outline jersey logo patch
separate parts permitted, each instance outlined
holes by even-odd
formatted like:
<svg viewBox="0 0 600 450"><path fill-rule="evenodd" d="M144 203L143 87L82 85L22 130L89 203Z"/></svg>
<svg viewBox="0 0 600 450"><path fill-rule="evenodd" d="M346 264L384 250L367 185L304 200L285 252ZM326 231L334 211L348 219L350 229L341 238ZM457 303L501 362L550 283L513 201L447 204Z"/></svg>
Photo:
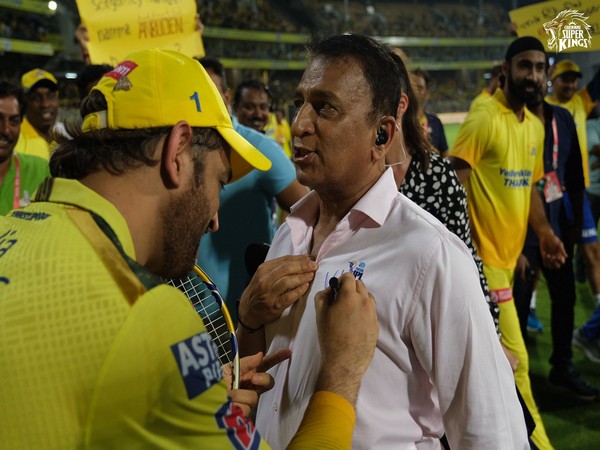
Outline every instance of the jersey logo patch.
<svg viewBox="0 0 600 450"><path fill-rule="evenodd" d="M207 332L202 332L171 346L172 351L178 365L189 399L194 398L204 392L211 386L219 382L222 378L221 365L218 356L218 349Z"/></svg>
<svg viewBox="0 0 600 450"><path fill-rule="evenodd" d="M348 270L353 275L356 280L361 280L364 275L366 267L366 262L357 260L358 259L354 258L348 261ZM338 269L332 273L328 271L326 273L324 282L323 289L329 288L329 281L331 277L335 277L340 278L347 270L345 269Z"/></svg>
<svg viewBox="0 0 600 450"><path fill-rule="evenodd" d="M218 427L226 430L228 438L236 450L258 450L260 446L261 438L253 423L248 418L244 417L241 408L229 401L220 408L215 415L215 417Z"/></svg>
<svg viewBox="0 0 600 450"><path fill-rule="evenodd" d="M361 280L364 274L365 269L366 267L366 263L362 261L359 261L355 259L353 259L349 261L349 270L357 280Z"/></svg>

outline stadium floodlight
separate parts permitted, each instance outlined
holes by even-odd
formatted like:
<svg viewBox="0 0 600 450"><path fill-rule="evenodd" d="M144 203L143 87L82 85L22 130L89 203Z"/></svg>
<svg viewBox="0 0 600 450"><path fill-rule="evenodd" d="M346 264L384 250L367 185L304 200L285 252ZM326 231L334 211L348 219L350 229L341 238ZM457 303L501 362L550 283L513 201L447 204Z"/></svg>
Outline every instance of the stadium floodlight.
<svg viewBox="0 0 600 450"><path fill-rule="evenodd" d="M56 1L52 0L50 0L48 3L48 9L50 9L52 11L56 11L58 5Z"/></svg>

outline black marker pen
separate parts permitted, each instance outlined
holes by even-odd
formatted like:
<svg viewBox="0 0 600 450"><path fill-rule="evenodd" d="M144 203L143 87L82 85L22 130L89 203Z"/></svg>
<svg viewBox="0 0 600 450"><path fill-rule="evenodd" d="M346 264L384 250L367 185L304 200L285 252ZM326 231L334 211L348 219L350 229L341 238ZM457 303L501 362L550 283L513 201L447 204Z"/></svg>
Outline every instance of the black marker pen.
<svg viewBox="0 0 600 450"><path fill-rule="evenodd" d="M334 291L334 301L337 297L337 295L339 291L340 285L339 279L336 277L332 277L331 279L330 277L329 284L330 288Z"/></svg>

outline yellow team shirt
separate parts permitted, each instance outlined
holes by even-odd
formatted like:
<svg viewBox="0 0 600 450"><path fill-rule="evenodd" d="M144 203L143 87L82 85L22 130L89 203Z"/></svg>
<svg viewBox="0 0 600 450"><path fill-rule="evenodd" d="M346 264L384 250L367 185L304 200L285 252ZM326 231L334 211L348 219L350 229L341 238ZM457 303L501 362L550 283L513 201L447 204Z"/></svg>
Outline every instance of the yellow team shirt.
<svg viewBox="0 0 600 450"><path fill-rule="evenodd" d="M589 187L590 183L587 144L586 121L589 114L597 103L591 99L587 88L584 88L579 91L566 103L561 103L556 99L549 96L545 98L547 102L567 109L572 115L575 122L582 160L585 187Z"/></svg>
<svg viewBox="0 0 600 450"><path fill-rule="evenodd" d="M524 244L528 221L531 189L534 183L543 177L543 148L544 132L543 125L532 113L525 109L524 119L521 123L508 105L502 89L497 89L493 97L494 101L486 102L470 111L459 131L451 155L460 158L470 165L472 171L465 183L473 240L484 264L504 269L513 269Z"/></svg>
<svg viewBox="0 0 600 450"><path fill-rule="evenodd" d="M56 145L56 142L49 143L41 136L39 134L25 116L22 122L20 135L14 150L19 153L33 155L49 160L51 151Z"/></svg>
<svg viewBox="0 0 600 450"><path fill-rule="evenodd" d="M227 397L227 388L222 378L216 347L186 297L178 290L166 285L135 262L135 250L125 219L111 203L75 180L47 179L40 187L33 203L0 219L0 425L1 430L0 449L58 448L266 448L254 426ZM333 444L334 448L349 448L355 417L352 405L333 393L321 392L312 399L311 407L291 448L301 449ZM326 427L333 416L338 420L333 428ZM88 211L93 211L99 221L95 221Z"/></svg>

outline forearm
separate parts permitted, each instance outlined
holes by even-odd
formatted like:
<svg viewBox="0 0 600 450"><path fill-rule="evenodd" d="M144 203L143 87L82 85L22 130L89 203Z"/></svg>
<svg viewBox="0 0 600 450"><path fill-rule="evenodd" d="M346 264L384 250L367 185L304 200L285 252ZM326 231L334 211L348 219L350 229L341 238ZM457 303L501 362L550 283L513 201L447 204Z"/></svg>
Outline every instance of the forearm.
<svg viewBox="0 0 600 450"><path fill-rule="evenodd" d="M463 185L467 179L468 179L471 173L472 169L470 165L465 161L460 158L453 156L449 156L449 161L450 159L451 164L454 169L459 180Z"/></svg>
<svg viewBox="0 0 600 450"><path fill-rule="evenodd" d="M542 201L537 189L533 188L532 187L531 192L530 208L528 222L540 240L546 235L554 233L547 219Z"/></svg>
<svg viewBox="0 0 600 450"><path fill-rule="evenodd" d="M322 366L315 385L315 391L326 391L334 393L342 397L352 405L355 405L360 387L363 373L353 370L355 366L350 361L337 363L332 361L327 361L327 367Z"/></svg>
<svg viewBox="0 0 600 450"><path fill-rule="evenodd" d="M239 352L240 357L250 356L260 352L266 353L266 344L264 327L256 332L250 332L241 325L238 325L236 335L238 340Z"/></svg>
<svg viewBox="0 0 600 450"><path fill-rule="evenodd" d="M546 217L541 199L536 190L532 190L531 201L531 206L529 214L529 222L538 237L540 245L540 251L545 267L557 269L565 263L568 256L563 243L554 232Z"/></svg>

